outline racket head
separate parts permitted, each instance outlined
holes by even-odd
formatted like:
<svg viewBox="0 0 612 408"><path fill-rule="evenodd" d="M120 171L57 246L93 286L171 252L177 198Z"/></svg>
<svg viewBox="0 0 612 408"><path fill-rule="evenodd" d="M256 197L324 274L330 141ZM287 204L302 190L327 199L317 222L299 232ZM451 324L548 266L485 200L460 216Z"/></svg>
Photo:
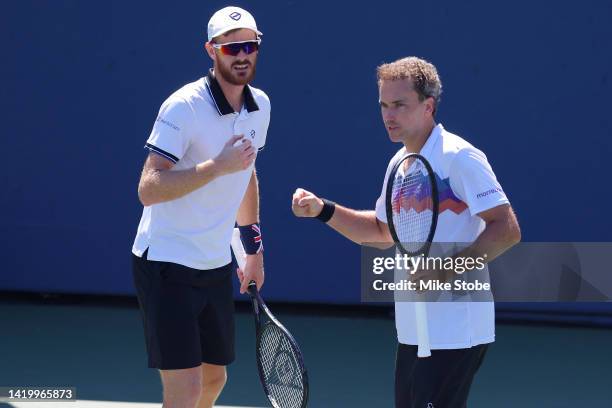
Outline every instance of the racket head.
<svg viewBox="0 0 612 408"><path fill-rule="evenodd" d="M305 408L308 400L308 377L301 352L297 343L289 331L274 317L261 298L255 286L249 286L249 292L257 302L266 319L262 319L260 314L256 340L256 359L261 383L268 398L273 407L282 408Z"/></svg>
<svg viewBox="0 0 612 408"><path fill-rule="evenodd" d="M429 162L422 155L411 153L400 158L394 165L387 179L386 194L386 207L387 221L392 238L401 252L409 256L427 255L436 230L439 208L438 188L434 172Z"/></svg>

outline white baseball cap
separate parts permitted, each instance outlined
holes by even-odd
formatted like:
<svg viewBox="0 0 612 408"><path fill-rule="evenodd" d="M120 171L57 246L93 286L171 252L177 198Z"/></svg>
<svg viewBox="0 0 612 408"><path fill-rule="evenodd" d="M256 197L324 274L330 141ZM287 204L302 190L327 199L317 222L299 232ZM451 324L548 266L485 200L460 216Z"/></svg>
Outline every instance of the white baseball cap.
<svg viewBox="0 0 612 408"><path fill-rule="evenodd" d="M210 41L214 38L231 30L242 28L253 30L259 37L263 34L259 31L258 31L254 17L247 11L238 7L230 6L217 11L213 15L209 20L207 29L208 37L208 41Z"/></svg>

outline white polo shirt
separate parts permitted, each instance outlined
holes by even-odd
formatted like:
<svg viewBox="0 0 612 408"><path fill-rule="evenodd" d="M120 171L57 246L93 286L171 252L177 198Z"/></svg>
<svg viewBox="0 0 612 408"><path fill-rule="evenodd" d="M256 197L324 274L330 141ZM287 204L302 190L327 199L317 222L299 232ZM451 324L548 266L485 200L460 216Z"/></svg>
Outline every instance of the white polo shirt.
<svg viewBox="0 0 612 408"><path fill-rule="evenodd" d="M132 252L140 257L148 247L148 260L172 262L196 269L206 270L223 266L231 262L230 243L237 212L249 182L254 164L247 169L217 178L197 190L177 199L144 207ZM145 147L175 163L171 171L187 169L218 155L226 143L233 135L242 134L251 139L259 152L265 144L270 117L270 101L263 91L246 85L244 93L244 106L240 112L235 112L225 97L211 69L207 76L185 86L173 93L162 105Z"/></svg>
<svg viewBox="0 0 612 408"><path fill-rule="evenodd" d="M439 193L439 214L437 227L433 241L437 242L472 243L485 228L485 222L476 214L509 202L484 154L462 138L445 130L439 123L434 129L420 152L430 163L436 176ZM453 349L466 348L494 341L494 302L426 302L431 349ZM397 334L399 343L417 345L414 303L397 301L395 305ZM407 152L404 146L395 155L389 163L385 176L382 192L376 203L376 217L387 224L385 204L386 181L394 163ZM481 272L488 278L488 268Z"/></svg>

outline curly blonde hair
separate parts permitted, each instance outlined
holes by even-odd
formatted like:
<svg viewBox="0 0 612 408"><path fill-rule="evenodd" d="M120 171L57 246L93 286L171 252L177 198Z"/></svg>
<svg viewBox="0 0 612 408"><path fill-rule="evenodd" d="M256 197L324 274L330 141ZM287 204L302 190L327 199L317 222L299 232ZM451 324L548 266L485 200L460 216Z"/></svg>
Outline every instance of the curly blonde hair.
<svg viewBox="0 0 612 408"><path fill-rule="evenodd" d="M425 60L412 56L397 60L393 62L383 64L377 67L377 79L379 86L383 80L394 80L409 79L413 82L414 90L419 94L419 100L422 101L429 97L434 98L434 115L441 100L442 84L436 69L434 65Z"/></svg>

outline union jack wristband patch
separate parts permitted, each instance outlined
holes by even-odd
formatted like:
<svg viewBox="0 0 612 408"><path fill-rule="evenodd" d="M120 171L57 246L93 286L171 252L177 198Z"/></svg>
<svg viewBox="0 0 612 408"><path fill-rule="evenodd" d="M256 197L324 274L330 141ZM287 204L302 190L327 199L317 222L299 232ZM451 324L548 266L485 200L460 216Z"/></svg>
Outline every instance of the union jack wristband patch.
<svg viewBox="0 0 612 408"><path fill-rule="evenodd" d="M263 245L260 225L257 223L249 225L243 226L238 226L240 233L240 237L244 247L246 254L250 255L257 254L263 251Z"/></svg>

